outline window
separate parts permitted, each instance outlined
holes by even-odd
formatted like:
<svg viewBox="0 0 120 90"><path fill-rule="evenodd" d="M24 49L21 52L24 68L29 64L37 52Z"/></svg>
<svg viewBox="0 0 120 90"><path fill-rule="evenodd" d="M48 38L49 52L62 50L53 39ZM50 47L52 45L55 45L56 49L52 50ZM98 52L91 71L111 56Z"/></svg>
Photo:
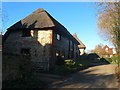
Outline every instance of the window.
<svg viewBox="0 0 120 90"><path fill-rule="evenodd" d="M21 52L21 54L26 55L30 55L30 49L23 49L22 47Z"/></svg>
<svg viewBox="0 0 120 90"><path fill-rule="evenodd" d="M60 56L60 51L58 49L56 52L56 57Z"/></svg>
<svg viewBox="0 0 120 90"><path fill-rule="evenodd" d="M61 40L61 37L58 33L57 36L57 40Z"/></svg>
<svg viewBox="0 0 120 90"><path fill-rule="evenodd" d="M65 58L65 52L63 50L61 54L62 58Z"/></svg>
<svg viewBox="0 0 120 90"><path fill-rule="evenodd" d="M31 35L31 31L29 30L22 30L22 37L30 37Z"/></svg>
<svg viewBox="0 0 120 90"><path fill-rule="evenodd" d="M108 48L106 48L105 51L108 52Z"/></svg>

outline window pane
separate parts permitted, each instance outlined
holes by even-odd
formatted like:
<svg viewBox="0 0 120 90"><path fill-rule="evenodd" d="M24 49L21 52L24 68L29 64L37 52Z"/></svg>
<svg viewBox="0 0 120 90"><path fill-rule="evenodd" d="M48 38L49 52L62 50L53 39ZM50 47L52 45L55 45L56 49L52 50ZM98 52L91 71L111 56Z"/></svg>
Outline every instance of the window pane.
<svg viewBox="0 0 120 90"><path fill-rule="evenodd" d="M60 36L61 35L57 34L57 40L60 40Z"/></svg>

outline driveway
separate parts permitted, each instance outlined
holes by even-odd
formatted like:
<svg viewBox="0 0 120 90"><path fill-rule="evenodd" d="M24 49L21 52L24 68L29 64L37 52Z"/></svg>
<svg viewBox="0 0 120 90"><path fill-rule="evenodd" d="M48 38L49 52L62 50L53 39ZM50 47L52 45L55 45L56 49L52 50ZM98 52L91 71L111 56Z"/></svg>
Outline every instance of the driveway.
<svg viewBox="0 0 120 90"><path fill-rule="evenodd" d="M109 64L107 65L103 65L91 67L87 69L83 70L71 75L64 79L62 79L58 81L52 82L50 85L49 83L49 88L118 88L119 86L119 84L116 79L115 80L113 73L114 75L114 67L117 65L113 64Z"/></svg>

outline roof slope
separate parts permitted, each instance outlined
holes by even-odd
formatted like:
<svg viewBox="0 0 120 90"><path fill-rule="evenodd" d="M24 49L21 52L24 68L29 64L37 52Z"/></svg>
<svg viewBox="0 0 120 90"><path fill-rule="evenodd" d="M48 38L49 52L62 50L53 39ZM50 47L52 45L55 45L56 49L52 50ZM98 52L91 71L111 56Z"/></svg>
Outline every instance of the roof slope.
<svg viewBox="0 0 120 90"><path fill-rule="evenodd" d="M8 30L12 29L13 30L19 29L23 29L30 28L28 29L37 28L44 28L51 27L55 26L55 25L51 19L48 15L46 11L41 8L38 9L28 16L23 19L19 21L15 24L9 28L8 29Z"/></svg>
<svg viewBox="0 0 120 90"><path fill-rule="evenodd" d="M80 49L83 48L85 49L86 47L79 38L78 38L76 33L74 35L73 33L73 37L79 42L78 48L79 47Z"/></svg>
<svg viewBox="0 0 120 90"><path fill-rule="evenodd" d="M108 49L107 55L108 54L113 55L113 48L109 48L106 44L103 48L104 53L106 50L107 47Z"/></svg>
<svg viewBox="0 0 120 90"><path fill-rule="evenodd" d="M106 44L103 48L104 49L109 48Z"/></svg>

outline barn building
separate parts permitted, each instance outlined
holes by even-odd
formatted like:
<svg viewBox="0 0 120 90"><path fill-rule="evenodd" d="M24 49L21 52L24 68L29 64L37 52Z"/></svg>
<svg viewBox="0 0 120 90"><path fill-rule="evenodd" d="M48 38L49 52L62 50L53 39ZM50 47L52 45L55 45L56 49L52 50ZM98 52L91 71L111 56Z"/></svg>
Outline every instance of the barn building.
<svg viewBox="0 0 120 90"><path fill-rule="evenodd" d="M46 11L41 8L39 8L31 14L16 23L7 29L7 31L3 37L3 53L18 55L25 55L29 57L30 57L30 61L31 61L35 70L38 71L42 70L49 71L49 69L54 67L56 64L60 64L61 61L59 60L72 59L76 59L80 54L79 48L78 47L79 43L68 31L65 27L56 20Z"/></svg>

